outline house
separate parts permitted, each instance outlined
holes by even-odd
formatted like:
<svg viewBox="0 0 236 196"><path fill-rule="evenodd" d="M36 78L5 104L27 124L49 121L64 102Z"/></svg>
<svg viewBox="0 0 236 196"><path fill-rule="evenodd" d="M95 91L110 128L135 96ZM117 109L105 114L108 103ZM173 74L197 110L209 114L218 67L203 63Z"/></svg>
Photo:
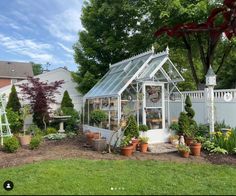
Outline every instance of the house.
<svg viewBox="0 0 236 196"><path fill-rule="evenodd" d="M98 131L101 133L102 137L104 137L113 144L119 139L122 134L122 129L121 124L130 114L134 115L138 124L146 124L149 129L146 133L146 136L149 137L149 143L158 143L167 141L170 133L169 128L172 119L170 119L170 107L169 102L171 93L175 90L179 91L176 84L184 80L180 73L172 62L169 57L169 51L167 47L166 51L159 53L155 53L153 49L117 63L111 65L109 70L101 80L85 95L83 100L84 104L84 117L83 130ZM102 122L97 126L90 117L90 113L97 109L104 111L107 115L107 119Z"/></svg>
<svg viewBox="0 0 236 196"><path fill-rule="evenodd" d="M55 97L57 104L53 104L49 106L51 107L53 111L60 107L60 103L61 103L64 91L67 90L71 98L74 105L74 107L77 111L81 111L82 105L82 97L78 92L76 89L76 84L73 80L71 74L71 72L63 68L58 68L53 70L52 70L39 75L33 77L39 78L41 82L42 81L53 82L59 80L64 80L64 84L62 84L62 87L58 89L59 93L60 94L55 94ZM22 80L20 81L15 83L16 89L18 93L18 96L21 102L22 103L24 104L28 103L27 100L23 99L21 91L19 87L17 87L18 84L27 83L27 80ZM0 88L0 93L3 94L5 93L7 98L8 98L11 91L12 84L10 84L10 85Z"/></svg>
<svg viewBox="0 0 236 196"><path fill-rule="evenodd" d="M10 85L25 79L29 76L33 76L32 63L18 62L0 61L0 88Z"/></svg>

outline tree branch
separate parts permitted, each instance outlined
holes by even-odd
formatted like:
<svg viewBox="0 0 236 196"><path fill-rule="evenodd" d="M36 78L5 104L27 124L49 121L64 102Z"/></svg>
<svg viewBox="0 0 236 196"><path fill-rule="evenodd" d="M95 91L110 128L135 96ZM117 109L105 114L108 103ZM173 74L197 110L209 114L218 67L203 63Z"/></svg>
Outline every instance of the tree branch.
<svg viewBox="0 0 236 196"><path fill-rule="evenodd" d="M188 35L184 34L183 39L184 45L185 43L185 48L187 49L188 55L187 53L189 64L191 69L192 75L197 87L198 87L199 83L199 81L198 77L196 73L196 69L195 69L193 61L192 50L190 44L188 43L187 36Z"/></svg>
<svg viewBox="0 0 236 196"><path fill-rule="evenodd" d="M230 44L224 51L224 53L221 59L220 65L218 67L216 71L216 75L217 74L223 65L225 60L229 54L232 48L233 44Z"/></svg>

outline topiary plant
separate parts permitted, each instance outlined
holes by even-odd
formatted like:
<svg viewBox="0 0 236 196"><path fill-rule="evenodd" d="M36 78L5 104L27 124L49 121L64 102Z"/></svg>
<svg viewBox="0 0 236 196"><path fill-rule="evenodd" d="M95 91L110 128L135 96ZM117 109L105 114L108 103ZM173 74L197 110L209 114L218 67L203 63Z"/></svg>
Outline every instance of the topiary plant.
<svg viewBox="0 0 236 196"><path fill-rule="evenodd" d="M181 112L179 117L178 122L180 133L185 133L187 136L187 134L189 131L190 126L190 122L188 117L186 113L185 112Z"/></svg>
<svg viewBox="0 0 236 196"><path fill-rule="evenodd" d="M195 115L195 113L193 109L192 110L192 105L191 100L189 96L189 95L186 96L185 105L185 111L187 112L187 116L191 119L193 119L193 118Z"/></svg>
<svg viewBox="0 0 236 196"><path fill-rule="evenodd" d="M124 133L125 136L129 136L137 138L139 137L139 131L136 121L135 117L132 115L130 117L129 115L128 121L128 125L125 130Z"/></svg>

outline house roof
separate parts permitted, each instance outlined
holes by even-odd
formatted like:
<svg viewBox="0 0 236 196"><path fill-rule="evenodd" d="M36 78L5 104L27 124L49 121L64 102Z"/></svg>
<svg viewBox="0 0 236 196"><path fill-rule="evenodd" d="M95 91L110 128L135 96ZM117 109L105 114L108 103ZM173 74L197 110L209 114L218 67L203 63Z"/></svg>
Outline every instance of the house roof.
<svg viewBox="0 0 236 196"><path fill-rule="evenodd" d="M28 77L26 76L33 76L32 64L31 63L19 62L1 61L0 62L0 77L3 78L20 78L24 79Z"/></svg>
<svg viewBox="0 0 236 196"><path fill-rule="evenodd" d="M168 48L164 51L156 54L153 50L145 52L128 59L121 61L110 66L110 69L104 77L84 96L85 98L104 97L115 97L120 95L127 87L131 82L135 80L144 81L148 81L154 78L158 81L168 83L179 82L184 80L183 78L169 58Z"/></svg>

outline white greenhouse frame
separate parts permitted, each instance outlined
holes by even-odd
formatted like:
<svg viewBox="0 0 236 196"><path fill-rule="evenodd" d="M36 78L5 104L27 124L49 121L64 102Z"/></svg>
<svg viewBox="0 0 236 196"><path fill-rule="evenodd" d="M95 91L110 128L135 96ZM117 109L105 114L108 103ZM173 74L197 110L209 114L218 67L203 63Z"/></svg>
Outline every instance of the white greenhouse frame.
<svg viewBox="0 0 236 196"><path fill-rule="evenodd" d="M149 129L146 135L149 137L149 143L167 142L166 141L169 135L168 128L171 122L169 110L169 101L171 93L176 89L181 94L176 84L179 82L184 81L184 79L175 66L169 58L169 50L167 46L166 50L160 53L155 53L154 49L117 63L110 65L110 69L105 75L83 98L83 125L84 131L88 130L93 131L98 131L109 141L113 132L117 132L117 137L121 129L119 125L123 116L128 112L133 114L136 116L138 124L147 124ZM89 113L95 109L101 109L108 113L108 120L97 127L89 120ZM113 145L116 139L114 138Z"/></svg>

